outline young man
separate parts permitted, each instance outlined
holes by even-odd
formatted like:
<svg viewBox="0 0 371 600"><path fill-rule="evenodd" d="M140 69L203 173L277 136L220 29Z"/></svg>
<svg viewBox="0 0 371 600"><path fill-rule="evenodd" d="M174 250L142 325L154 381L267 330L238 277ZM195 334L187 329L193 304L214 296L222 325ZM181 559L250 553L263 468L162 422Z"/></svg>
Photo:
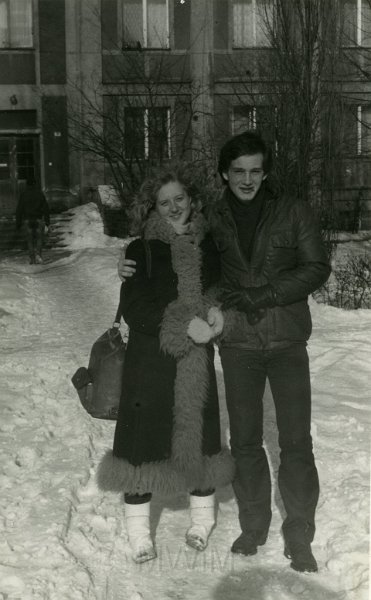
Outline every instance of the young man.
<svg viewBox="0 0 371 600"><path fill-rule="evenodd" d="M232 452L235 458L237 471L234 487L239 509L239 517L242 533L232 546L232 552L250 555L257 553L257 546L265 543L271 520L271 484L268 463L263 444L263 397L266 379L269 381L275 406L280 448L279 487L287 515L283 524L286 556L291 558L293 568L300 571L317 571L317 565L310 548L315 528L314 516L319 492L318 476L314 461L310 431L311 411L310 377L306 344L311 332L311 319L306 297L327 280L330 272L326 251L317 225L307 204L290 198L279 197L268 188L267 177L271 167L271 155L263 140L254 133L247 132L229 140L221 150L218 169L226 188L220 200L213 206L210 216L210 225L221 256L223 309L235 308L241 314L236 325L225 330L220 347L230 424Z"/></svg>
<svg viewBox="0 0 371 600"><path fill-rule="evenodd" d="M48 203L42 190L38 187L34 178L30 178L27 182L27 186L25 190L21 192L16 211L16 228L20 229L24 221L30 261L30 264L42 263L42 250L44 238L44 234L49 230L50 219Z"/></svg>
<svg viewBox="0 0 371 600"><path fill-rule="evenodd" d="M311 319L306 297L327 280L330 272L326 251L317 225L308 204L288 198L279 197L270 190L266 179L271 167L271 154L261 137L251 131L230 139L221 149L218 169L225 185L224 193L210 210L209 221L215 242L220 252L221 266L222 309L233 309L234 318L228 319L220 341L220 351L225 383L227 408L229 413L231 450L236 462L236 476L233 485L237 500L242 533L232 545L232 552L249 556L257 553L257 546L265 544L271 520L271 480L267 458L263 445L263 398L266 380L269 381L275 406L280 448L279 487L286 513L282 529L285 542L285 555L291 559L291 566L298 571L317 571L317 564L311 550L315 529L315 512L319 491L318 476L314 460L310 430L311 414L310 376L306 344L311 332Z"/></svg>

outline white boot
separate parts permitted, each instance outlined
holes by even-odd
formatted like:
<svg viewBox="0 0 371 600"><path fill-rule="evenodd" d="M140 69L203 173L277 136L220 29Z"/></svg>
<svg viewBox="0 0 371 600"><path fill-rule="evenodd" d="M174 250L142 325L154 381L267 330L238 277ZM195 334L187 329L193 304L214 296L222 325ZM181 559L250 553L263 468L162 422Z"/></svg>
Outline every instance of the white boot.
<svg viewBox="0 0 371 600"><path fill-rule="evenodd" d="M156 558L156 552L150 534L150 525L149 521L150 509L150 501L139 504L131 504L125 503L125 508L126 526L130 544L132 551L132 557L135 563L140 563Z"/></svg>
<svg viewBox="0 0 371 600"><path fill-rule="evenodd" d="M190 509L191 525L186 534L186 543L197 550L201 551L206 548L209 536L215 524L215 493L207 496L200 496L190 495Z"/></svg>

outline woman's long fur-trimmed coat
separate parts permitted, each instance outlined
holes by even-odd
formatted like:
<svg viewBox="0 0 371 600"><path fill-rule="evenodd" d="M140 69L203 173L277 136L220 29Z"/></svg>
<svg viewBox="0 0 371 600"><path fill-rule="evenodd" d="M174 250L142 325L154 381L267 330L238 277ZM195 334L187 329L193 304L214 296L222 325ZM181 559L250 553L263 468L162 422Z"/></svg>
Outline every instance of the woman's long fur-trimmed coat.
<svg viewBox="0 0 371 600"><path fill-rule="evenodd" d="M233 477L233 462L228 449L221 449L219 408L214 363L213 345L195 344L187 335L187 327L194 316L205 318L211 303L203 293L219 279L219 257L211 237L205 230L205 223L200 215L193 221L194 235L177 236L170 226L154 212L146 225L145 235L149 243L151 259L150 278L147 271L145 246L140 238L129 245L126 256L136 261L136 274L126 281L122 289L121 304L123 315L130 329L124 369L123 390L115 433L113 451L106 454L98 468L98 485L104 490L142 494L148 492L167 494L183 491L206 490L229 483Z"/></svg>

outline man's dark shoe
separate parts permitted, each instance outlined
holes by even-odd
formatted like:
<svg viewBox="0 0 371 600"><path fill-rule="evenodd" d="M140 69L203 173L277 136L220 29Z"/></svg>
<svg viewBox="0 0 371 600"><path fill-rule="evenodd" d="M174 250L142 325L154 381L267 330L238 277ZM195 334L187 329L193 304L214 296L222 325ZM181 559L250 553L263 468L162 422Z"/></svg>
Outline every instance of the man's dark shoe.
<svg viewBox="0 0 371 600"><path fill-rule="evenodd" d="M285 546L284 553L285 557L291 559L291 567L295 570L301 572L317 572L318 568L317 563L312 553L310 544L307 542L290 541L286 541Z"/></svg>
<svg viewBox="0 0 371 600"><path fill-rule="evenodd" d="M262 539L264 538L256 532L249 532L247 533L242 533L233 543L231 548L231 552L234 553L249 556L255 555L257 552L257 546L265 543L266 539Z"/></svg>

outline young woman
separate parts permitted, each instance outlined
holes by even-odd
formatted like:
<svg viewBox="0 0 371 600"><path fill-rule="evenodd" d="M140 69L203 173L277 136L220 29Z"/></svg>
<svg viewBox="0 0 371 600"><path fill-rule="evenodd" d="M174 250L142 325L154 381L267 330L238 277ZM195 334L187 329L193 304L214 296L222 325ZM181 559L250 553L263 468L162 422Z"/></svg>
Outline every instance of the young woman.
<svg viewBox="0 0 371 600"><path fill-rule="evenodd" d="M156 552L150 535L149 518L152 493L168 494L190 492L190 526L186 533L186 542L197 550L204 550L211 531L215 524L214 489L232 481L234 467L229 451L221 448L219 411L212 340L222 332L223 315L206 293L219 279L219 257L201 212L197 191L192 182L192 173L189 167L180 166L172 170L163 171L144 182L133 206L133 234L141 236L129 245L126 257L136 261L136 273L125 282L121 297L122 313L130 331L124 370L124 383L112 453L107 453L99 467L98 478L101 489L124 491L126 524L134 561L141 562L155 558Z"/></svg>

